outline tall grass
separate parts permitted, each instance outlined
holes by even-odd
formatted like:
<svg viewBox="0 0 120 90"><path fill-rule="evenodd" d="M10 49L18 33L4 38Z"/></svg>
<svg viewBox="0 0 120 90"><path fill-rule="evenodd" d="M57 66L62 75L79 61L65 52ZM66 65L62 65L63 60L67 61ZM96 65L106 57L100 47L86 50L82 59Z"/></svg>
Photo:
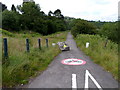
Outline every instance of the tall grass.
<svg viewBox="0 0 120 90"><path fill-rule="evenodd" d="M87 35L82 34L78 35L75 39L77 44L80 49L84 51L86 55L90 56L94 62L100 65L109 72L111 72L114 77L114 78L118 80L118 44L115 43L109 40L106 47L104 47L106 42L106 38L101 37L98 35ZM90 44L89 48L86 48L86 42L89 42Z"/></svg>
<svg viewBox="0 0 120 90"><path fill-rule="evenodd" d="M33 77L37 75L44 70L45 70L50 63L54 58L56 56L61 52L56 44L53 48L52 43L57 43L59 41L65 41L66 39L67 32L60 32L62 33L58 33L47 36L43 36L39 35L38 37L38 34L33 37L33 34L27 34L28 39L29 37L30 43L30 51L31 52L27 53L26 50L25 39L27 38L22 35L24 34L16 34L15 37L7 37L8 39L8 51L9 56L8 61L9 59L9 65L3 65L2 70L3 75L2 80L3 87L12 87L17 85L24 84L28 83L29 79L29 78ZM39 50L38 47L38 38L41 38L42 46L42 50ZM49 46L47 49L46 45L45 40L47 37L49 41ZM3 37L4 39L4 34ZM59 38L58 36L59 34ZM6 38L6 35L5 36Z"/></svg>

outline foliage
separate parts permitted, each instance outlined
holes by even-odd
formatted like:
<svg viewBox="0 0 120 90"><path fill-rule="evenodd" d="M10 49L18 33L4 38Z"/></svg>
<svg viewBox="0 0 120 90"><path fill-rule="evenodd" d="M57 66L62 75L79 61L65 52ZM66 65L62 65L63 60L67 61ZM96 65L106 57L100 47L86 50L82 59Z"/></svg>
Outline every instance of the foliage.
<svg viewBox="0 0 120 90"><path fill-rule="evenodd" d="M0 29L0 32L2 32L2 35L7 36L13 37L16 36L12 33L2 29Z"/></svg>
<svg viewBox="0 0 120 90"><path fill-rule="evenodd" d="M10 31L16 31L20 30L19 22L20 18L19 15L20 17L19 13L6 10L2 13L2 28L6 29Z"/></svg>
<svg viewBox="0 0 120 90"><path fill-rule="evenodd" d="M105 22L98 20L100 21L87 21L94 24L97 28L97 29L101 29L101 28L105 23L109 23L107 22L103 21Z"/></svg>
<svg viewBox="0 0 120 90"><path fill-rule="evenodd" d="M71 30L72 26L73 28L73 23L75 19L75 18L70 17L66 16L65 15L64 19L66 23L66 26L67 30Z"/></svg>
<svg viewBox="0 0 120 90"><path fill-rule="evenodd" d="M52 16L53 14L52 10L51 12L50 10L48 13L48 16Z"/></svg>
<svg viewBox="0 0 120 90"><path fill-rule="evenodd" d="M16 9L13 3L11 9L11 10L15 12L16 12Z"/></svg>
<svg viewBox="0 0 120 90"><path fill-rule="evenodd" d="M73 28L72 26L72 31L71 31L74 36L76 37L78 33L79 34L95 34L95 29L96 29L95 25L86 21L86 20L77 19L73 21L73 26L72 24Z"/></svg>
<svg viewBox="0 0 120 90"><path fill-rule="evenodd" d="M115 42L118 43L118 23L106 23L106 25L105 23L99 32L100 35L102 35Z"/></svg>
<svg viewBox="0 0 120 90"><path fill-rule="evenodd" d="M0 12L6 10L7 8L7 7L4 3L3 5L0 1Z"/></svg>
<svg viewBox="0 0 120 90"><path fill-rule="evenodd" d="M96 63L100 65L109 72L111 72L113 74L114 78L118 80L118 44L115 43L109 40L108 41L107 45L108 46L104 47L106 42L106 38L101 37L98 35L87 35L82 34L78 35L75 39L78 47L83 51ZM90 44L90 45L87 49L86 46L86 42L89 42Z"/></svg>
<svg viewBox="0 0 120 90"><path fill-rule="evenodd" d="M61 13L61 11L62 10L58 9L54 11L54 15L59 18L64 19L64 17Z"/></svg>
<svg viewBox="0 0 120 90"><path fill-rule="evenodd" d="M40 6L34 2L25 2L21 5L18 5L16 9L14 5L12 5L11 10L11 11L6 10L2 13L3 17L2 19L3 23L3 29L9 30L10 31L14 31L18 32L20 30L27 30L37 32L43 35L46 35L60 31L65 31L66 29L66 25L64 19L64 17L59 9L55 10L53 14L51 10L51 13L50 11L48 16L42 11L41 10ZM51 15L52 14L54 15Z"/></svg>

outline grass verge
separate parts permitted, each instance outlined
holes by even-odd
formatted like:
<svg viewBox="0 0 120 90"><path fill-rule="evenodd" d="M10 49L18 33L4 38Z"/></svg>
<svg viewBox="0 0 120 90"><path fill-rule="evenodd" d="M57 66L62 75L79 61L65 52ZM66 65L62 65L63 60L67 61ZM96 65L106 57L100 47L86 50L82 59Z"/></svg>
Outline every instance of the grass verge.
<svg viewBox="0 0 120 90"><path fill-rule="evenodd" d="M86 55L90 56L92 60L96 63L100 65L109 72L111 72L114 77L114 78L118 80L118 44L115 43L109 40L106 47L104 47L106 42L106 38L101 37L98 35L87 35L82 34L78 35L75 39L78 47L84 52L85 52ZM89 48L86 48L86 42L89 42L90 44Z"/></svg>
<svg viewBox="0 0 120 90"><path fill-rule="evenodd" d="M3 32L3 39L4 37L8 38L8 54L9 56L7 61L9 62L7 64L2 64L2 86L5 87L13 87L17 85L24 84L28 83L29 79L29 78L34 77L47 68L48 66L54 58L56 56L61 52L58 47L56 44L56 46L52 46L52 43L57 43L59 41L64 41L66 40L67 32L61 32L46 36L43 36L36 34L17 34L14 33L14 37L11 36L13 36L11 32L9 36L9 33L5 31L6 33L4 34ZM30 42L30 53L26 52L26 48L25 41L26 37L29 38ZM38 45L38 38L41 38L42 48L43 49L39 50ZM48 38L49 42L49 47L47 48L45 43L45 39ZM5 60L4 57L3 60Z"/></svg>

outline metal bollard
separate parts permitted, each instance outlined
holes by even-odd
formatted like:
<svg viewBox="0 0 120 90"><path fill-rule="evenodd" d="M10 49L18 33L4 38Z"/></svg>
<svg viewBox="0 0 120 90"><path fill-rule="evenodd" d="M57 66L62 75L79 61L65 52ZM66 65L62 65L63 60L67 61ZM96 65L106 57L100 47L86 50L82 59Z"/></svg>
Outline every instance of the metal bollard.
<svg viewBox="0 0 120 90"><path fill-rule="evenodd" d="M46 47L48 47L48 39L46 39Z"/></svg>
<svg viewBox="0 0 120 90"><path fill-rule="evenodd" d="M40 51L41 49L41 39L38 39L38 44Z"/></svg>
<svg viewBox="0 0 120 90"><path fill-rule="evenodd" d="M4 40L4 57L7 58L8 56L8 47L7 42L7 38L2 39Z"/></svg>
<svg viewBox="0 0 120 90"><path fill-rule="evenodd" d="M26 51L29 52L30 51L29 44L29 39L26 39Z"/></svg>

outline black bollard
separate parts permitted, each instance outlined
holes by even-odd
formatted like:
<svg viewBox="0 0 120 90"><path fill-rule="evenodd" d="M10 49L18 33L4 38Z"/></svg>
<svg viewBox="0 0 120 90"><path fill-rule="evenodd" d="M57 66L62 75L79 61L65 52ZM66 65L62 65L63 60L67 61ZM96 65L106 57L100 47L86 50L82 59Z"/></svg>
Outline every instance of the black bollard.
<svg viewBox="0 0 120 90"><path fill-rule="evenodd" d="M8 47L7 42L7 38L4 38L4 57L7 58L8 56Z"/></svg>
<svg viewBox="0 0 120 90"><path fill-rule="evenodd" d="M41 49L41 39L38 39L38 44L40 51Z"/></svg>
<svg viewBox="0 0 120 90"><path fill-rule="evenodd" d="M48 47L48 39L46 39L46 47Z"/></svg>
<svg viewBox="0 0 120 90"><path fill-rule="evenodd" d="M26 51L29 52L30 51L29 44L29 39L26 39Z"/></svg>

